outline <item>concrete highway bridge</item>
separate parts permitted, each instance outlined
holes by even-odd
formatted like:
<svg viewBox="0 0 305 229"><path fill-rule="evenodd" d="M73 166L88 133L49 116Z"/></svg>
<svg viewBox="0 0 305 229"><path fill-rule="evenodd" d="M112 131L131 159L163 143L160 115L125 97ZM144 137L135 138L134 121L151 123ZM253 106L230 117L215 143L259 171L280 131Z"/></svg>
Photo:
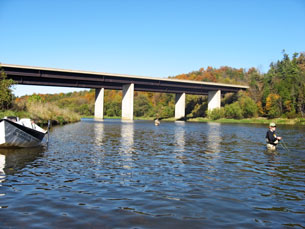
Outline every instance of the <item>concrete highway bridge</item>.
<svg viewBox="0 0 305 229"><path fill-rule="evenodd" d="M248 86L226 84L186 80L170 79L147 77L131 75L84 71L59 69L39 67L25 66L6 64L0 64L0 69L6 73L8 79L12 79L19 84L30 85L71 87L96 89L95 102L95 117L103 119L104 95L104 89L123 90L122 103L122 119L129 120L133 120L134 91L158 92L165 93L172 93L176 94L175 107L175 119L181 119L185 117L185 104L186 94L204 95L208 95L208 109L220 108L221 94L238 92L240 90L245 90L249 88Z"/></svg>

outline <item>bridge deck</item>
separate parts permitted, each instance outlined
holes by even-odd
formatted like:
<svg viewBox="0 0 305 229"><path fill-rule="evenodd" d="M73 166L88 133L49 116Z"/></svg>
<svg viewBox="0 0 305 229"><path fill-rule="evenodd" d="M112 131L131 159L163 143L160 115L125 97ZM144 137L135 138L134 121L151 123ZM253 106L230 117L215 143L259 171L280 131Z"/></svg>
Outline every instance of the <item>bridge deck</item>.
<svg viewBox="0 0 305 229"><path fill-rule="evenodd" d="M0 64L0 68L4 71L9 79L12 79L19 84L30 85L53 86L68 87L91 88L100 88L122 90L123 85L133 83L135 91L145 91L169 93L183 93L190 94L207 95L209 91L221 90L222 94L230 92L236 92L240 90L245 90L249 88L248 86L227 84L216 83L196 81L148 77L120 74L115 74L98 72L84 71L70 70L38 67L4 64Z"/></svg>

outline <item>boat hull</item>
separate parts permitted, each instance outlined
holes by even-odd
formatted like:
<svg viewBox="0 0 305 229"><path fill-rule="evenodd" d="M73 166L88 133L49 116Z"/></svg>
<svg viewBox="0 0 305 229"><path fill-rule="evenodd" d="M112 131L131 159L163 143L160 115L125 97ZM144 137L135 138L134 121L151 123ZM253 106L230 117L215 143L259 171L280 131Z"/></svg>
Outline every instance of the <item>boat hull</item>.
<svg viewBox="0 0 305 229"><path fill-rule="evenodd" d="M29 147L38 146L41 142L46 133L47 132L44 132L38 131L8 120L4 119L0 120L0 147Z"/></svg>

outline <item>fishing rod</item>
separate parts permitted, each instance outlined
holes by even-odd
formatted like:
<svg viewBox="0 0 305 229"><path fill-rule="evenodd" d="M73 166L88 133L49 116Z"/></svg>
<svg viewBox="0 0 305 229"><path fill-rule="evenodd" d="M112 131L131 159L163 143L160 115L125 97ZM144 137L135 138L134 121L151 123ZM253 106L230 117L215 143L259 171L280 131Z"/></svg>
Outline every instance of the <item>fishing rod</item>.
<svg viewBox="0 0 305 229"><path fill-rule="evenodd" d="M287 145L283 140L282 138L281 141L279 141L281 145L286 151L290 152L290 151Z"/></svg>

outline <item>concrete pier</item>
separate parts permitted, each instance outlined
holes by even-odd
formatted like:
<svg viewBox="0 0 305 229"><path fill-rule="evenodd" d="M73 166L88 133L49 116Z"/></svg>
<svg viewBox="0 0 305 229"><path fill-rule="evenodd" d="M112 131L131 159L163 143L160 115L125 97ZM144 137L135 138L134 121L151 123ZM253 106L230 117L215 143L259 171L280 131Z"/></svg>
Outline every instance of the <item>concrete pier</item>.
<svg viewBox="0 0 305 229"><path fill-rule="evenodd" d="M186 94L184 93L178 93L180 94L176 94L175 101L175 118L176 120L179 119L185 118L185 106Z"/></svg>
<svg viewBox="0 0 305 229"><path fill-rule="evenodd" d="M208 110L212 110L216 108L220 108L221 104L221 90L216 90L218 91L209 91L208 94Z"/></svg>
<svg viewBox="0 0 305 229"><path fill-rule="evenodd" d="M104 88L99 88L101 89L95 89L95 104L94 117L98 119L103 119L104 117Z"/></svg>
<svg viewBox="0 0 305 229"><path fill-rule="evenodd" d="M123 85L122 103L122 119L125 120L133 120L133 116L134 98L134 85L132 82L131 84L127 84Z"/></svg>

